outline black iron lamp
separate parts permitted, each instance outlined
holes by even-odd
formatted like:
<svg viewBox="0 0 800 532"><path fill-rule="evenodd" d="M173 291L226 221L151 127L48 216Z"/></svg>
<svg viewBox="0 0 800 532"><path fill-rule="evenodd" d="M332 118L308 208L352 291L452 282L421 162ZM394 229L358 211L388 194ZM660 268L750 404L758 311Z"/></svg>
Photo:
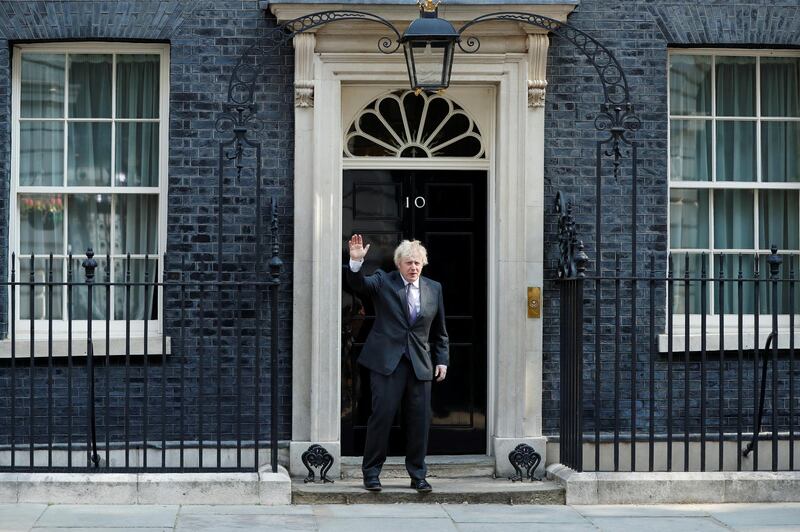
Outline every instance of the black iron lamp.
<svg viewBox="0 0 800 532"><path fill-rule="evenodd" d="M411 23L399 41L404 47L411 88L417 92L426 91L434 92L444 90L449 86L455 46L460 40L460 35L449 21L438 18L438 5L441 0L419 0L420 12L420 17Z"/></svg>

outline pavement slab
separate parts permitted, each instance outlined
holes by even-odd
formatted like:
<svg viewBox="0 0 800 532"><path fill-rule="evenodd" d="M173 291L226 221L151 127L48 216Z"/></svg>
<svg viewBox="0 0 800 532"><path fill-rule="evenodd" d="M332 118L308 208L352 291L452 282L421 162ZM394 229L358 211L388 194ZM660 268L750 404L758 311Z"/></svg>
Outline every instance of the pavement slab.
<svg viewBox="0 0 800 532"><path fill-rule="evenodd" d="M724 524L737 529L749 527L787 526L793 525L795 531L800 530L800 503L787 503L775 504L766 503L762 504L730 504L708 505L697 505L706 511L717 520Z"/></svg>
<svg viewBox="0 0 800 532"><path fill-rule="evenodd" d="M500 524L478 523L460 523L457 525L459 532L597 532L597 527L588 523L584 524L568 523L504 523Z"/></svg>
<svg viewBox="0 0 800 532"><path fill-rule="evenodd" d="M366 517L368 518L317 518L319 532L407 532L411 531L438 532L459 532L455 524L448 518L410 518L402 519L396 518L390 519Z"/></svg>
<svg viewBox="0 0 800 532"><path fill-rule="evenodd" d="M681 504L670 504L666 505L571 505L572 508L582 515L588 517L623 517L627 516L640 517L666 517L685 516L689 517L708 516L710 515L708 508L702 505Z"/></svg>
<svg viewBox="0 0 800 532"><path fill-rule="evenodd" d="M46 509L48 505L42 504L0 504L0 532L15 532L19 530L27 531L34 525L36 521Z"/></svg>
<svg viewBox="0 0 800 532"><path fill-rule="evenodd" d="M335 505L319 505L313 507L314 515L320 518L330 517L339 518L445 518L451 518L442 505L396 504L350 505Z"/></svg>
<svg viewBox="0 0 800 532"><path fill-rule="evenodd" d="M464 504L342 504L265 506L253 505L76 505L0 504L0 532L218 532L245 530L271 531L360 532L586 532L592 530L620 532L718 532L723 530L741 532L800 532L800 503L582 506L552 505Z"/></svg>
<svg viewBox="0 0 800 532"><path fill-rule="evenodd" d="M174 526L179 507L175 506L147 505L50 505L36 522L36 527L47 528L77 528L81 527L88 528L170 528Z"/></svg>
<svg viewBox="0 0 800 532"><path fill-rule="evenodd" d="M599 530L611 532L673 532L677 531L684 532L719 532L730 529L708 517L594 517L589 519Z"/></svg>
<svg viewBox="0 0 800 532"><path fill-rule="evenodd" d="M306 531L317 530L315 519L310 515L279 515L257 514L226 514L222 515L212 514L193 514L189 515L179 515L175 531L196 532L220 532L236 530L283 531Z"/></svg>
<svg viewBox="0 0 800 532"><path fill-rule="evenodd" d="M741 528L737 527L735 530L738 532L796 532L800 529L800 525L788 525L782 526L777 526L751 527L747 527Z"/></svg>
<svg viewBox="0 0 800 532"><path fill-rule="evenodd" d="M568 506L556 505L526 505L514 506L494 504L454 505L448 504L443 506L455 523L555 523L586 524L587 520L575 510Z"/></svg>
<svg viewBox="0 0 800 532"><path fill-rule="evenodd" d="M269 515L312 515L314 512L314 507L307 505L282 505L274 506L252 505L181 505L179 513L180 516L189 515L246 515L250 514Z"/></svg>
<svg viewBox="0 0 800 532"><path fill-rule="evenodd" d="M137 528L115 528L99 527L83 528L67 527L45 527L43 528L38 527L30 529L33 532L127 532L131 531L140 532L172 532L174 528L152 528L148 527L144 528L137 527Z"/></svg>

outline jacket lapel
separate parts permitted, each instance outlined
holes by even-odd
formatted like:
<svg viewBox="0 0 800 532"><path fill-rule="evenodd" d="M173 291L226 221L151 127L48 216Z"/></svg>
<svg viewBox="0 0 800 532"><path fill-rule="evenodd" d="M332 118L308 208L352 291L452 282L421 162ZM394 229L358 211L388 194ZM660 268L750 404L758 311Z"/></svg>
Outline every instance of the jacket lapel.
<svg viewBox="0 0 800 532"><path fill-rule="evenodd" d="M431 308L431 304L433 304L433 296L431 286L428 280L424 277L420 277L420 311L417 318L418 320L424 316Z"/></svg>

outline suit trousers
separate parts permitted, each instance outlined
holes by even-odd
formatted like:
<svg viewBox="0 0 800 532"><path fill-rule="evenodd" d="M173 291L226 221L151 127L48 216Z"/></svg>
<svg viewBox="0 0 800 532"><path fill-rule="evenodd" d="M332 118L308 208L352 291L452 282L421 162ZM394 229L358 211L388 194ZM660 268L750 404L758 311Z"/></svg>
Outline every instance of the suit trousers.
<svg viewBox="0 0 800 532"><path fill-rule="evenodd" d="M417 379L410 361L407 356L403 356L391 375L384 375L371 371L372 412L368 420L362 470L365 479L378 477L386 458L392 423L399 406L402 405L406 435L406 469L412 479L425 479L427 471L425 461L431 417L431 381L424 381Z"/></svg>

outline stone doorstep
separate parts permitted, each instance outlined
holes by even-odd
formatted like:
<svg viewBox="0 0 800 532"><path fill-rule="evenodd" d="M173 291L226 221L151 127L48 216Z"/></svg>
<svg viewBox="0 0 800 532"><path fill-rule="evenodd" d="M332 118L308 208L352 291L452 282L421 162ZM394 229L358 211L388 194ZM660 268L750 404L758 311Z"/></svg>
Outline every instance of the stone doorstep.
<svg viewBox="0 0 800 532"><path fill-rule="evenodd" d="M0 503L94 504L237 504L282 505L291 503L291 481L287 472L282 466L277 473L266 471L245 473L0 473Z"/></svg>
<svg viewBox="0 0 800 532"><path fill-rule="evenodd" d="M470 478L475 477L490 478L494 475L495 467L495 461L494 457L483 455L455 455L451 456L439 455L426 457L429 478ZM392 479L408 479L408 474L405 467L404 457L392 456L387 458L382 470L381 478ZM345 456L341 458L341 479L356 479L361 480L362 476L361 465L361 457Z"/></svg>
<svg viewBox="0 0 800 532"><path fill-rule="evenodd" d="M800 502L800 471L772 472L765 471L739 472L577 472L561 464L553 464L547 467L547 478L560 484L566 491L566 503L571 505L592 504L682 504L729 503Z"/></svg>
<svg viewBox="0 0 800 532"><path fill-rule="evenodd" d="M292 484L292 503L297 504L384 504L407 503L441 503L460 504L465 503L478 504L482 503L505 504L565 504L564 488L555 482L547 481L523 482L512 482L506 479L480 478L430 478L433 489L432 493L421 494L411 489L407 477L402 479L382 478L383 491L379 492L369 492L363 489L361 479L346 479L338 480L331 484L311 483L306 484L301 480L294 480Z"/></svg>

